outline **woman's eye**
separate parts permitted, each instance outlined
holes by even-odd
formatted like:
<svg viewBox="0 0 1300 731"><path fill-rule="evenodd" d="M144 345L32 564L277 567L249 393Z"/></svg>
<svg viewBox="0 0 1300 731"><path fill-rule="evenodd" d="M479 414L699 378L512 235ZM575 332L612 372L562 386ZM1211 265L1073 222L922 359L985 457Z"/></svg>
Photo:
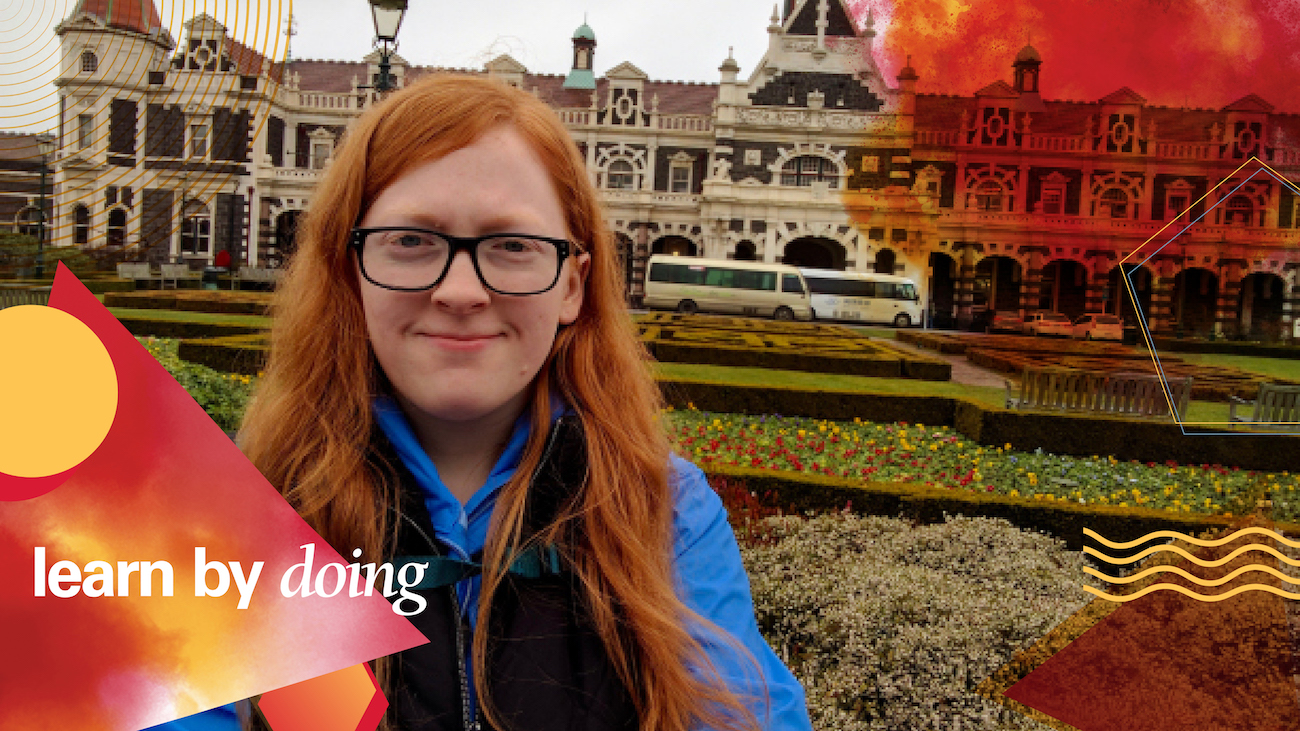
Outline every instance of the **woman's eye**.
<svg viewBox="0 0 1300 731"><path fill-rule="evenodd" d="M530 253L535 251L539 248L536 242L520 239L497 239L492 242L491 247L495 251L512 254Z"/></svg>
<svg viewBox="0 0 1300 731"><path fill-rule="evenodd" d="M396 242L399 246L406 247L416 247L428 244L430 242L424 237L413 234L407 234L399 236Z"/></svg>

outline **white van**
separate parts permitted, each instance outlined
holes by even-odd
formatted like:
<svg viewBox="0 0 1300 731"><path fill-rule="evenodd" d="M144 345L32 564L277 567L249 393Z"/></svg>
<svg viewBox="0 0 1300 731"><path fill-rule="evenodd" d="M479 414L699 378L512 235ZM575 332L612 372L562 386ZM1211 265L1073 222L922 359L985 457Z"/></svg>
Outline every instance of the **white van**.
<svg viewBox="0 0 1300 731"><path fill-rule="evenodd" d="M779 320L811 320L813 315L807 288L798 269L787 265L663 255L654 255L649 259L645 287L644 305L651 309L673 309L683 313L707 312L770 317Z"/></svg>
<svg viewBox="0 0 1300 731"><path fill-rule="evenodd" d="M908 327L922 322L922 310L915 282L904 277L875 273L812 269L800 269L811 293L811 304L817 319L835 320L851 322L892 324L897 327Z"/></svg>

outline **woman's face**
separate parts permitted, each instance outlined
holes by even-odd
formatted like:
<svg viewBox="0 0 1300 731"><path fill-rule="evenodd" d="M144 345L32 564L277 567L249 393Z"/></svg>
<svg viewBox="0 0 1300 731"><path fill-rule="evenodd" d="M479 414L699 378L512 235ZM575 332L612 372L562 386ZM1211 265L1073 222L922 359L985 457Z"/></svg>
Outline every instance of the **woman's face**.
<svg viewBox="0 0 1300 731"><path fill-rule="evenodd" d="M485 288L477 276L467 251L458 251L444 280L434 289L418 292L394 291L376 286L357 273L369 337L378 361L410 415L443 424L512 418L524 409L528 387L546 361L559 326L573 323L581 309L588 258L585 253L565 260L557 284L548 292L526 296L501 295ZM360 223L361 227L412 226L462 238L510 232L564 239L569 236L562 207L547 170L525 139L512 126L504 125L486 133L474 143L437 160L415 166L381 192Z"/></svg>

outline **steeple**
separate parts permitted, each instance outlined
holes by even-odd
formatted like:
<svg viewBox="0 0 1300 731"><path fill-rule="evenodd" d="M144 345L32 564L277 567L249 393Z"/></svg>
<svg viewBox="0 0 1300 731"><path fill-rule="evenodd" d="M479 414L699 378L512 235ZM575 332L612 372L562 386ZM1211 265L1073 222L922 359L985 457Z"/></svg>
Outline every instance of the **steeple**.
<svg viewBox="0 0 1300 731"><path fill-rule="evenodd" d="M594 90L596 86L593 68L593 61L596 39L593 30L588 26L584 16L584 23L575 30L572 39L574 50L573 65L563 84L563 88L574 89Z"/></svg>

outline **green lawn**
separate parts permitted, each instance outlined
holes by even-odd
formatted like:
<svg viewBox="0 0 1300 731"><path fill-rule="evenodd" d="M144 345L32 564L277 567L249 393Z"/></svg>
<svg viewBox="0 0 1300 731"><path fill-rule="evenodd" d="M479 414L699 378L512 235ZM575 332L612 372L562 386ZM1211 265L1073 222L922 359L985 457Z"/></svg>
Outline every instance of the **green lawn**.
<svg viewBox="0 0 1300 731"><path fill-rule="evenodd" d="M761 368L716 366L675 363L658 363L656 367L658 372L667 377L702 380L739 385L758 386L773 386L885 394L962 397L999 406L1005 402L1005 390L1000 388L968 386L962 384L911 379L870 377L775 370Z"/></svg>
<svg viewBox="0 0 1300 731"><path fill-rule="evenodd" d="M1300 359L1271 358L1255 356L1242 356L1222 354L1181 353L1169 354L1190 363L1205 365L1230 367L1277 378L1300 381Z"/></svg>
<svg viewBox="0 0 1300 731"><path fill-rule="evenodd" d="M270 329L272 319L266 316L210 313L157 309L110 307L108 311L116 317L143 318L164 321L235 325Z"/></svg>

